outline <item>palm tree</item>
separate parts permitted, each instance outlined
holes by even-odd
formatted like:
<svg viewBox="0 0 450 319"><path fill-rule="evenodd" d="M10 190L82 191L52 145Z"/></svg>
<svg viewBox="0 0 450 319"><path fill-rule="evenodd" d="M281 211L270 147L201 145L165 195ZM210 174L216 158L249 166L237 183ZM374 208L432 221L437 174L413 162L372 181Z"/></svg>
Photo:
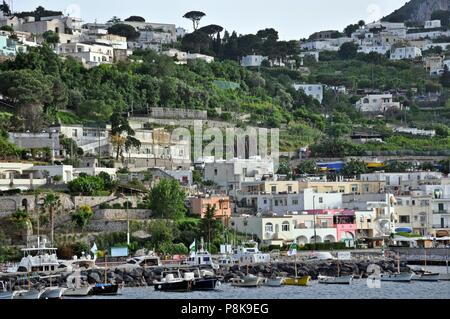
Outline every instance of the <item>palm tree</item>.
<svg viewBox="0 0 450 319"><path fill-rule="evenodd" d="M216 207L209 204L208 203L206 211L203 218L205 226L206 226L208 238L208 248L210 251L211 243L211 239L212 227L215 222L215 219Z"/></svg>
<svg viewBox="0 0 450 319"><path fill-rule="evenodd" d="M46 210L48 210L50 216L51 236L51 241L53 245L54 239L54 215L55 211L59 209L61 206L61 202L59 196L52 192L52 193L47 194L45 198L44 199L44 203L43 205Z"/></svg>

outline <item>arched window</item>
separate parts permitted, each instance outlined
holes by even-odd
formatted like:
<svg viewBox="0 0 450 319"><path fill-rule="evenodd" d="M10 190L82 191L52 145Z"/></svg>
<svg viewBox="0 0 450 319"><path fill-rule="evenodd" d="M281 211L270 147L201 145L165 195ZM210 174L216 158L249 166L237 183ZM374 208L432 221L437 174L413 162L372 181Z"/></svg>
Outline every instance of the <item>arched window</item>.
<svg viewBox="0 0 450 319"><path fill-rule="evenodd" d="M273 225L272 223L268 223L266 224L265 225L265 231L268 232L273 232Z"/></svg>
<svg viewBox="0 0 450 319"><path fill-rule="evenodd" d="M285 232L289 232L290 230L290 223L288 221L284 221L282 224L282 231Z"/></svg>

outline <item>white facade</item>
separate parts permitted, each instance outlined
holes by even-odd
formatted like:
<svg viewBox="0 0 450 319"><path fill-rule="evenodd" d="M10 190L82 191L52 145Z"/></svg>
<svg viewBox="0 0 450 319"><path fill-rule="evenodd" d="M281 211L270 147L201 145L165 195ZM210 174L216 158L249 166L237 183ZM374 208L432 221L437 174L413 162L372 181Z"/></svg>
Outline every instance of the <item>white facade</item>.
<svg viewBox="0 0 450 319"><path fill-rule="evenodd" d="M56 51L61 55L66 56L70 56L76 59L81 61L86 67L92 67L97 66L101 64L109 64L113 63L114 59L114 48L110 45L95 43L66 43L60 45Z"/></svg>
<svg viewBox="0 0 450 319"><path fill-rule="evenodd" d="M214 62L214 57L202 54L197 53L193 53L193 54L188 53L187 58L187 60L202 60L208 63Z"/></svg>
<svg viewBox="0 0 450 319"><path fill-rule="evenodd" d="M369 54L369 53L373 52L378 53L384 55L391 50L391 46L389 45L379 45L375 46L371 45L363 45L359 47L358 52L359 53Z"/></svg>
<svg viewBox="0 0 450 319"><path fill-rule="evenodd" d="M90 127L85 127L82 125L61 125L57 126L51 127L51 130L59 133L75 141L78 147L82 149L84 153L98 154L100 149L109 147L110 142L109 137L108 131L104 128Z"/></svg>
<svg viewBox="0 0 450 319"><path fill-rule="evenodd" d="M249 182L262 180L263 177L268 176L274 176L274 162L272 158L253 157L249 159L240 159L236 158L231 160L221 160L210 163L205 163L204 178L207 181L212 181L220 187L224 188L230 191L234 191L240 188L240 183L245 182Z"/></svg>
<svg viewBox="0 0 450 319"><path fill-rule="evenodd" d="M284 215L290 213L316 209L338 209L342 207L342 193L316 193L311 189L306 189L298 194L294 193L285 194L287 193L260 194L254 195L241 195L237 194L237 200L248 207L253 207L256 213L272 213L275 215Z"/></svg>
<svg viewBox="0 0 450 319"><path fill-rule="evenodd" d="M434 130L428 130L413 128L398 127L393 129L394 132L408 134L418 136L436 137L436 131Z"/></svg>
<svg viewBox="0 0 450 319"><path fill-rule="evenodd" d="M422 57L422 50L416 47L404 47L402 48L398 48L392 53L391 54L390 59L393 60L414 59L421 57Z"/></svg>
<svg viewBox="0 0 450 319"><path fill-rule="evenodd" d="M332 228L333 216L329 215L316 215L316 237L314 237L314 215L298 215L296 216L270 217L258 217L254 216L246 217L232 217L231 224L233 228L242 233L255 235L259 239L266 245L281 245L293 242L302 245L316 241L317 243L328 242L333 243L337 241L337 232L336 228Z"/></svg>
<svg viewBox="0 0 450 319"><path fill-rule="evenodd" d="M300 49L302 50L315 51L337 51L339 50L339 46L327 40L328 41L311 41L305 42L300 44Z"/></svg>
<svg viewBox="0 0 450 319"><path fill-rule="evenodd" d="M241 58L241 66L248 67L260 67L263 61L268 59L266 57L259 55L248 55Z"/></svg>
<svg viewBox="0 0 450 319"><path fill-rule="evenodd" d="M383 113L391 109L398 109L398 110L402 109L402 105L398 102L393 102L393 94L378 94L376 95L368 95L358 101L355 106L358 110L364 113Z"/></svg>
<svg viewBox="0 0 450 319"><path fill-rule="evenodd" d="M294 84L295 91L296 90L303 90L305 94L312 97L322 103L323 99L323 95L324 91L323 86L322 84Z"/></svg>
<svg viewBox="0 0 450 319"><path fill-rule="evenodd" d="M424 25L425 29L437 28L441 28L441 20L428 20L427 22L426 20Z"/></svg>

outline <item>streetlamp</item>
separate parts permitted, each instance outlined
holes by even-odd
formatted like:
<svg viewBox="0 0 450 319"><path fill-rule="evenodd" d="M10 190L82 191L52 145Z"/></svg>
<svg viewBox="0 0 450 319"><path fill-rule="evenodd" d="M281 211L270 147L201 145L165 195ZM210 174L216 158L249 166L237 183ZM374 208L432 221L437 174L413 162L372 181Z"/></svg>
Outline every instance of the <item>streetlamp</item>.
<svg viewBox="0 0 450 319"><path fill-rule="evenodd" d="M130 243L130 228L129 211L129 204L128 199L122 192L121 197L126 199L126 206L127 224L127 244L129 247Z"/></svg>
<svg viewBox="0 0 450 319"><path fill-rule="evenodd" d="M315 204L315 200L316 196L314 194L313 197L313 208L314 220L313 224L314 222L314 252L316 249L316 242L317 238L316 233L316 219Z"/></svg>

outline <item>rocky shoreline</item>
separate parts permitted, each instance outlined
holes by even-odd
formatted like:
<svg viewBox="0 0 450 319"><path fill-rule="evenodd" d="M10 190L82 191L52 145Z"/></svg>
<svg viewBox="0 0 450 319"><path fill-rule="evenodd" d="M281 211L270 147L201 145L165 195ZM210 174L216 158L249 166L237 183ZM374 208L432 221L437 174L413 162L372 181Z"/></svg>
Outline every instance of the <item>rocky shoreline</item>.
<svg viewBox="0 0 450 319"><path fill-rule="evenodd" d="M144 287L153 285L153 281L161 278L161 273L166 267L153 267L149 268L133 268L129 269L119 268L112 268L107 270L107 281L113 283L122 284L126 287ZM235 265L228 268L222 268L216 271L216 275L220 276L227 282L234 277L243 275L247 273L262 276L268 278L273 275L280 276L295 276L295 264L291 262L280 262L267 264L244 266ZM358 278L367 278L367 273L369 265L378 265L382 272L393 273L397 272L397 263L393 260L372 262L366 261L351 261L341 262L339 266L341 275L353 275ZM313 280L317 279L318 275L336 276L338 272L338 266L336 262L326 261L314 262L297 262L297 272L298 276L311 276ZM49 278L40 279L37 273L30 277L30 282L31 286L57 286L66 287L68 277L73 273L61 273L60 277L51 279ZM104 269L92 269L82 271L76 275L81 276L81 280L93 284L105 282L105 273ZM6 274L0 274L0 280L9 283L12 287L28 285L28 280L26 275ZM401 264L401 271L407 272L410 269L405 264Z"/></svg>

